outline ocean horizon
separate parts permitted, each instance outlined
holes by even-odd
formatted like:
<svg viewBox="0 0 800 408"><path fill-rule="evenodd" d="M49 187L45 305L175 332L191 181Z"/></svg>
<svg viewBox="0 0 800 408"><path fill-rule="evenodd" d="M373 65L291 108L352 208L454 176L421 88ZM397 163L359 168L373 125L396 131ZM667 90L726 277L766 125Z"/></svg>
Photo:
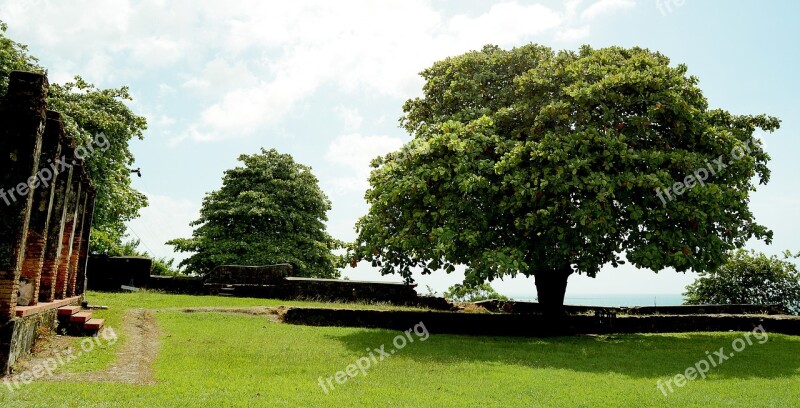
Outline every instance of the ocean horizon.
<svg viewBox="0 0 800 408"><path fill-rule="evenodd" d="M565 305L619 307L650 306L675 306L683 304L685 298L680 294L577 294L565 296ZM523 295L511 296L514 300L521 301L536 301L536 295L525 294Z"/></svg>

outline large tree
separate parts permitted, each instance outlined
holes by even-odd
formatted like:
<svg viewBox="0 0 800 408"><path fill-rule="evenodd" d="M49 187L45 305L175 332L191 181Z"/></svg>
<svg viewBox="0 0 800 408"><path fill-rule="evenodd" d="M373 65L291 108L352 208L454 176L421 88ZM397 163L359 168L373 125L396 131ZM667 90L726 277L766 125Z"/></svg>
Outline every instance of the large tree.
<svg viewBox="0 0 800 408"><path fill-rule="evenodd" d="M783 258L775 256L768 257L762 253L749 252L740 249L732 254L727 262L716 270L701 272L697 280L686 288L686 304L782 304L794 314L800 314L800 273L791 259L800 256L785 252Z"/></svg>
<svg viewBox="0 0 800 408"><path fill-rule="evenodd" d="M366 197L371 209L358 221L354 260L369 260L385 274L398 272L410 281L413 267L427 273L441 269L452 272L456 265L466 265L466 283L473 285L503 276L520 274L534 277L539 300L550 314L561 312L568 278L574 272L594 277L603 265L620 265L625 258L637 267L658 271L670 267L678 271L706 271L722 265L729 250L743 246L750 237L771 241L771 231L755 222L748 205L755 176L761 184L769 181L768 157L753 134L757 128L769 131L779 128L779 119L767 116L737 116L720 109L710 110L694 76L688 76L686 65L671 66L667 56L641 48L611 48L556 52L534 44L508 50L492 46L434 63L421 73L425 81L422 97L406 101L401 123L414 138L399 151L375 160ZM698 173L701 182L686 179ZM717 168L720 156L726 167Z"/></svg>
<svg viewBox="0 0 800 408"><path fill-rule="evenodd" d="M132 187L129 168L134 163L134 157L128 146L132 139L142 139L147 120L132 111L126 104L131 98L127 88L99 89L76 76L74 82L63 84L51 83L48 96L48 108L61 113L67 134L74 138L76 146L93 147L93 151L84 157L86 170L97 188L97 198L90 245L90 251L116 254L122 247L126 229L125 222L137 217L139 210L147 205L146 197ZM0 21L0 95L5 94L8 84L9 73L14 70L20 70L46 73L35 58L29 55L26 47L4 36L6 25ZM98 134L103 134L108 143L97 146L95 141Z"/></svg>
<svg viewBox="0 0 800 408"><path fill-rule="evenodd" d="M325 224L331 205L308 166L296 163L290 155L262 149L260 154L242 155L237 159L245 165L225 171L222 188L206 195L203 201L200 218L192 223L196 228L191 239L173 239L167 243L174 246L177 251L195 253L180 263L191 273L205 274L216 266L228 264L259 266L282 263L293 264L297 275L328 278L338 277L341 258L331 252L342 244L326 233Z"/></svg>

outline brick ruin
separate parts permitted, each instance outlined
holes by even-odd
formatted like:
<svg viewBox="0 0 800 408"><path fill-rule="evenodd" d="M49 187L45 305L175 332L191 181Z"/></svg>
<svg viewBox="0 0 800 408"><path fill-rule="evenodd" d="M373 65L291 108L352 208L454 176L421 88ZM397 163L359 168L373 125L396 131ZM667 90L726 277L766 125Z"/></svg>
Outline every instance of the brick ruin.
<svg viewBox="0 0 800 408"><path fill-rule="evenodd" d="M22 319L53 311L59 306L78 303L85 290L85 270L96 192L85 170L82 160L75 155L75 143L65 132L58 113L47 109L48 80L44 74L14 71L10 75L7 93L0 101L0 372L7 370L17 354L27 352L32 344L30 324L23 324ZM33 320L51 321L38 317Z"/></svg>

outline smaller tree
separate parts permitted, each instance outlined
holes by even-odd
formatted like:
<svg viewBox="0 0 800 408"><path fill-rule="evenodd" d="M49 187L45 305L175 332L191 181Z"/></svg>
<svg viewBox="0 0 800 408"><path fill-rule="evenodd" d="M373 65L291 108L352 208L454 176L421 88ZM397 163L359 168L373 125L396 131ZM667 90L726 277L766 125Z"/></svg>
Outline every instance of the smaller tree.
<svg viewBox="0 0 800 408"><path fill-rule="evenodd" d="M334 239L326 232L325 223L331 204L309 167L295 162L291 155L263 149L260 154L242 155L238 158L245 166L225 171L222 188L209 194L204 198L199 219L191 224L196 227L192 238L171 240L167 244L175 246L177 251L196 253L180 263L190 273L205 274L218 265L232 264L257 266L284 263L292 264L298 276L333 278L339 276L338 267L342 266L342 258L331 253L342 245Z"/></svg>
<svg viewBox="0 0 800 408"><path fill-rule="evenodd" d="M782 259L776 256L768 257L762 253L749 252L740 249L732 253L729 260L722 267L710 272L701 272L699 278L687 287L685 304L782 304L795 314L800 313L800 273L789 259L796 258L800 255L792 255L787 251Z"/></svg>
<svg viewBox="0 0 800 408"><path fill-rule="evenodd" d="M450 287L443 294L445 298L453 302L475 302L492 299L503 300L509 300L509 298L500 294L488 283L476 285L457 284Z"/></svg>

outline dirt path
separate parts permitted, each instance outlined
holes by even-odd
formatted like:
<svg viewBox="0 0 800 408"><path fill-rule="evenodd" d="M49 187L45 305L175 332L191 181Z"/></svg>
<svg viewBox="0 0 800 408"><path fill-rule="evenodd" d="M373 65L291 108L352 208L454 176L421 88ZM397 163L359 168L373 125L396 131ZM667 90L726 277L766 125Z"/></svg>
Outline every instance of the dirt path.
<svg viewBox="0 0 800 408"><path fill-rule="evenodd" d="M154 376L153 363L157 356L160 331L154 317L147 309L131 309L124 315L121 332L125 334L125 341L117 354L115 361L106 370L86 373L63 373L54 375L51 380L56 381L78 381L123 383L141 385L151 385L156 383Z"/></svg>
<svg viewBox="0 0 800 408"><path fill-rule="evenodd" d="M141 385L152 385L156 383L153 364L157 356L161 332L151 311L144 309L130 309L123 316L122 327L113 329L120 333L124 333L125 339L112 364L104 370L100 371L76 373L65 373L56 371L53 375L41 379L47 381L56 381L75 382L79 381L119 383ZM17 374L29 372L38 366L44 366L47 360L51 360L73 347L74 337L55 336L38 348L34 356L19 361L15 370ZM286 307L273 307L222 308L210 307L158 309L165 311L178 311L188 313L232 313L266 317L270 322L280 323L286 311ZM106 342L101 333L99 341Z"/></svg>
<svg viewBox="0 0 800 408"><path fill-rule="evenodd" d="M141 309L132 309L127 311L123 317L122 328L112 328L118 332L124 333L125 340L117 354L114 362L107 368L101 371L74 373L70 372L65 373L57 371L51 376L45 376L41 380L75 382L79 381L120 383L142 385L151 385L156 383L153 370L153 363L157 356L160 331L155 319L149 310ZM53 338L31 358L19 362L15 370L17 374L27 372L36 368L46 366L48 360L53 361L57 355L64 356L66 350L72 349L79 359L80 347L76 350L73 344L74 337L58 336ZM103 343L109 341L101 333L96 340Z"/></svg>
<svg viewBox="0 0 800 408"><path fill-rule="evenodd" d="M236 308L199 307L193 308L184 308L172 309L188 313L206 312L221 313L243 314L255 316L266 316L269 321L276 323L281 323L286 312L287 308L283 306L277 307L258 307Z"/></svg>

